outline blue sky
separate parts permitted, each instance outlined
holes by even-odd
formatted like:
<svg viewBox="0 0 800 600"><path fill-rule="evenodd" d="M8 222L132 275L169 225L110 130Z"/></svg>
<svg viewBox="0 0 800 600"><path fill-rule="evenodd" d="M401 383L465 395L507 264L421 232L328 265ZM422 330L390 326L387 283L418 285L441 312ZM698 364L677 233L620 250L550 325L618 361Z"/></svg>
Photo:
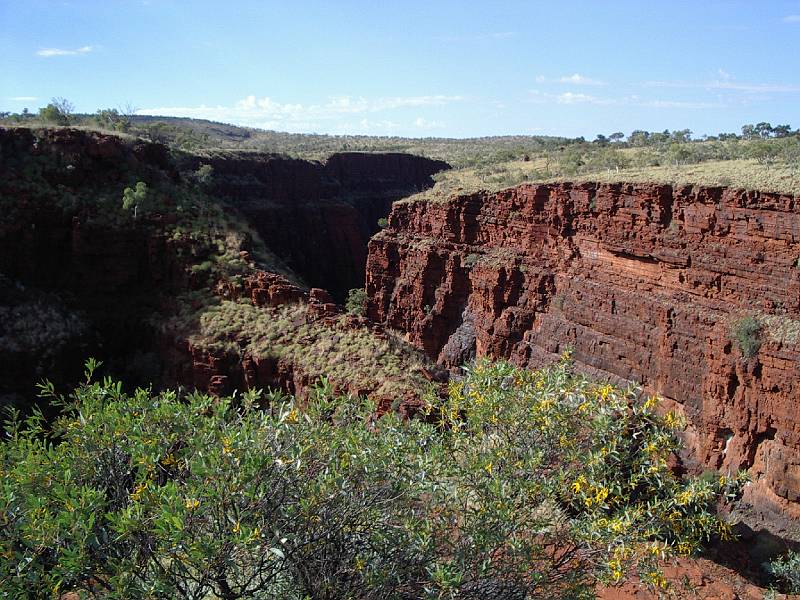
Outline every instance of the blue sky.
<svg viewBox="0 0 800 600"><path fill-rule="evenodd" d="M800 0L702 1L440 1L305 1L115 0L94 1L0 0L0 110L38 109L56 95L69 99L81 113L130 103L144 113L196 117L284 131L462 137L507 134L540 134L594 137L597 133L690 128L697 135L738 130L742 123L762 121L800 125Z"/></svg>

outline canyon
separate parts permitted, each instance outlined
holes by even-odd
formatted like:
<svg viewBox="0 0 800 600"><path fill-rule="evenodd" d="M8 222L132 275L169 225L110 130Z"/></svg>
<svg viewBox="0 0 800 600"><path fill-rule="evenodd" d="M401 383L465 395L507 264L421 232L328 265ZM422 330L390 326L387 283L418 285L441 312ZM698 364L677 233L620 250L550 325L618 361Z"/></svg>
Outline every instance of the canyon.
<svg viewBox="0 0 800 600"><path fill-rule="evenodd" d="M35 396L34 382L47 376L63 387L79 380L85 357L95 355L132 385L183 386L225 395L237 390L274 387L303 397L322 374L338 392L370 396L382 411L395 410L412 417L420 405L420 390L441 384L474 358L492 357L535 369L570 351L576 368L595 378L623 385L636 382L684 419L686 449L675 469L698 473L711 468L726 475L747 468L752 476L733 517L744 522L743 545L764 546L765 533L795 544L800 536L800 197L723 188L645 184L527 184L495 193L481 192L437 200L404 198L429 187L447 163L405 154L338 153L321 163L254 151L172 155L163 145L70 129L38 131L0 128L0 157L10 168L0 187L0 343L0 404L23 405ZM215 255L175 227L175 198L165 193L168 210L131 221L103 211L106 203L118 211L123 188L140 178L168 190L187 191L193 174L205 164L213 173L204 193L224 201L224 216L241 229L233 239L219 222L213 243L226 241L242 266L238 275L207 273L203 268ZM366 317L347 315L341 306L349 289L366 288ZM702 586L707 583L696 562L680 567ZM213 325L215 315L235 317L230 328ZM641 597L635 585L628 595L606 590L603 597ZM258 321L264 330L280 320L282 328L267 334L250 326ZM727 571L716 564L715 580L724 581ZM262 243L270 260L258 259Z"/></svg>
<svg viewBox="0 0 800 600"><path fill-rule="evenodd" d="M47 377L63 388L79 382L88 355L103 360L108 369L131 385L190 386L220 394L247 387L277 388L301 395L319 376L306 374L291 357L255 357L207 347L190 331L163 330L183 304L182 294L201 294L189 304L241 301L265 309L291 304L308 306L297 321L335 337L349 334L379 350L373 361L410 359L402 371L416 373L415 389L425 380L416 366L417 352L357 318L348 318L329 292L314 286L315 282L329 288L341 304L350 288L363 286L367 242L394 199L433 184L431 176L447 164L405 154L338 154L323 163L253 152L201 157L184 153L174 156L161 144L72 129L33 130L0 128L0 156L6 168L0 184L0 275L0 403L24 407L35 400L35 383ZM137 180L147 181L153 194L162 198L163 208L133 221L122 212L122 191ZM190 181L200 164L210 166L214 174L207 193L226 202L222 215L209 217L208 209L180 205L182 196L199 192ZM206 273L218 258L216 244L227 244L241 266L234 285L231 275ZM333 377L331 381L341 392L370 393L384 385L382 378L356 384L343 377ZM395 391L413 405L410 390L400 386ZM254 248L253 237L263 240L268 248ZM179 223L175 211L193 211ZM387 396L380 399L387 408L396 400Z"/></svg>
<svg viewBox="0 0 800 600"><path fill-rule="evenodd" d="M711 468L726 474L749 468L751 478L741 503L742 518L755 530L766 527L782 537L800 540L800 423L798 416L800 389L800 199L794 196L719 188L641 184L565 184L524 185L500 192L463 195L440 202L421 200L395 203L387 228L370 240L367 267L368 316L401 333L441 364L454 369L475 357L505 358L519 365L538 368L570 349L577 367L594 377L619 383L636 382L664 399L663 405L686 419L684 468L697 472ZM747 317L754 326L756 353L748 357L734 338Z"/></svg>
<svg viewBox="0 0 800 600"><path fill-rule="evenodd" d="M310 286L325 289L339 302L343 303L350 289L363 287L368 239L379 230L378 221L388 216L393 202L433 186L433 174L450 168L446 162L399 153L371 154L352 152L332 154L324 163L261 153L219 153L202 160L213 168L214 177L211 192L217 197L226 199L244 215L272 251L277 255ZM197 169L202 159L194 159L187 167Z"/></svg>

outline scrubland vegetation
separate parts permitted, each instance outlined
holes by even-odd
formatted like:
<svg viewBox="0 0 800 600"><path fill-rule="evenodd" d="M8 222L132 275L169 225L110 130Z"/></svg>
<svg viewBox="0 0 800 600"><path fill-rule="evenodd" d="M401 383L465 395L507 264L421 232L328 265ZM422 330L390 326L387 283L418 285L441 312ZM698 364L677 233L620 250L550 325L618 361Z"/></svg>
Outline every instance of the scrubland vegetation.
<svg viewBox="0 0 800 600"><path fill-rule="evenodd" d="M467 193L484 189L492 191L527 182L562 181L631 181L715 185L793 193L800 187L800 134L789 125L745 124L740 131L693 138L690 129L654 132L636 130L627 135L621 132L598 134L594 140L547 136L501 136L459 139L293 134L247 128L201 120L135 115L135 108L98 110L94 115L74 115L67 100L56 98L37 114L0 114L0 124L64 124L109 130L168 144L175 148L198 152L220 149L253 150L323 160L333 153L345 151L383 152L406 152L447 161L454 169L437 175L438 185L417 197L442 198L454 193Z"/></svg>
<svg viewBox="0 0 800 600"><path fill-rule="evenodd" d="M248 301L222 300L195 293L179 298L180 310L174 317L160 324L161 328L177 339L187 339L196 347L209 349L240 358L246 355L260 359L286 360L313 382L323 376L337 382L348 382L353 389L369 390L379 397L418 395L426 389L428 383L420 371L427 363L422 354L390 333L378 336L367 328L348 325L346 315L341 315L333 321L325 322L310 317L308 304L288 304L277 307L255 307Z"/></svg>
<svg viewBox="0 0 800 600"><path fill-rule="evenodd" d="M45 383L40 391L63 408L63 415L49 428L36 413L23 422L11 419L0 452L0 587L12 598L44 598L74 591L92 598L590 598L596 582L614 584L626 576L639 577L655 588L669 587L658 566L666 557L695 554L706 542L731 536L730 526L715 515L715 505L736 496L744 478L735 474L681 479L668 468L669 454L677 449L680 419L671 413L656 414L657 399L574 375L567 355L559 363L537 373L483 361L466 372L463 381L451 383L446 398L427 397L426 419L402 420L392 412L378 418L367 400L335 396L323 381L304 403L278 393L251 392L224 399L146 390L125 391L121 383L95 376L96 362L87 363L86 381L65 399Z"/></svg>

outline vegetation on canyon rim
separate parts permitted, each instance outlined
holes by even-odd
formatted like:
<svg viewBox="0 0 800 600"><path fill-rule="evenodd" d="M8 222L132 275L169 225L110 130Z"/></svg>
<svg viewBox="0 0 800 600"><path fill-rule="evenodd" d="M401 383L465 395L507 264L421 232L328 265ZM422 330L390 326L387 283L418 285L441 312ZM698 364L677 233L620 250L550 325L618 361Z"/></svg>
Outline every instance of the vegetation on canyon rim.
<svg viewBox="0 0 800 600"><path fill-rule="evenodd" d="M70 125L113 132L122 135L143 137L181 150L201 153L222 148L278 153L309 159L325 159L334 152L351 151L380 152L405 152L447 161L454 169L437 175L437 186L421 195L425 198L444 198L456 192L467 193L484 189L494 191L525 182L570 181L619 181L717 185L793 193L800 185L800 136L790 125L763 122L743 125L739 133L724 132L694 140L689 129L658 132L636 130L627 135L620 132L598 134L594 140L548 136L503 136L463 139L294 134L260 130L194 119L135 115L135 107L99 110L93 115L73 115L71 104L62 98L55 99L38 113L0 114L0 123L28 125Z"/></svg>
<svg viewBox="0 0 800 600"><path fill-rule="evenodd" d="M459 383L451 383L446 399L428 397L427 419L402 420L393 412L376 419L373 405L362 399L335 396L323 380L304 403L275 392L217 399L198 393L179 398L174 392L124 391L119 382L93 379L96 362L87 363L86 381L67 398L58 396L50 384L41 386L42 393L63 406L63 415L48 429L38 415L7 423L8 435L0 448L0 584L10 598L46 597L72 590L107 598L253 598L257 597L318 598L584 597L598 580L613 584L635 573L655 587L668 586L657 564L667 556L693 554L706 541L730 536L730 526L714 514L715 503L735 497L744 478L724 476L680 479L667 466L668 455L677 449L678 417L654 412L657 399L574 375L567 356L549 368L531 373L504 363L479 362Z"/></svg>

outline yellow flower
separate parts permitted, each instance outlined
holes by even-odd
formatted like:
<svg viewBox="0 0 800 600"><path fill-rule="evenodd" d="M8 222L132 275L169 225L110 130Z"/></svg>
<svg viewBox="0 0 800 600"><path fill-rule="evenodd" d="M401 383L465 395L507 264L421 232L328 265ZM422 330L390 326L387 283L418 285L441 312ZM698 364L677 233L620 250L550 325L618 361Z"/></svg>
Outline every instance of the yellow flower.
<svg viewBox="0 0 800 600"><path fill-rule="evenodd" d="M299 419L299 412L296 408L292 408L292 410L287 413L284 418L284 422L291 424L297 423Z"/></svg>
<svg viewBox="0 0 800 600"><path fill-rule="evenodd" d="M654 395L655 396L651 396L644 402L643 406L644 408L649 410L654 408L658 403L658 397Z"/></svg>
<svg viewBox="0 0 800 600"><path fill-rule="evenodd" d="M618 559L614 559L608 562L608 566L613 580L618 581L622 576L621 561Z"/></svg>
<svg viewBox="0 0 800 600"><path fill-rule="evenodd" d="M609 384L604 384L606 385L599 387L598 391L601 400L604 401L610 396L613 391L613 387Z"/></svg>
<svg viewBox="0 0 800 600"><path fill-rule="evenodd" d="M658 588L667 588L667 582L664 576L660 572L656 571L652 571L646 574L646 580L652 585Z"/></svg>
<svg viewBox="0 0 800 600"><path fill-rule="evenodd" d="M241 530L240 523L241 522L237 521L232 529L233 533L238 534L240 531Z"/></svg>
<svg viewBox="0 0 800 600"><path fill-rule="evenodd" d="M185 503L185 507L189 510L193 510L197 508L200 504L199 500L192 498L190 499L186 499Z"/></svg>
<svg viewBox="0 0 800 600"><path fill-rule="evenodd" d="M491 461L487 463L484 468L486 470L487 474L491 476L492 474L493 467L493 463Z"/></svg>
<svg viewBox="0 0 800 600"><path fill-rule="evenodd" d="M149 485L149 481L144 482L144 483L137 485L134 491L131 495L131 499L134 501L138 501L141 496Z"/></svg>
<svg viewBox="0 0 800 600"><path fill-rule="evenodd" d="M609 490L605 487L597 488L595 495L595 501L599 504L605 501L609 494Z"/></svg>

